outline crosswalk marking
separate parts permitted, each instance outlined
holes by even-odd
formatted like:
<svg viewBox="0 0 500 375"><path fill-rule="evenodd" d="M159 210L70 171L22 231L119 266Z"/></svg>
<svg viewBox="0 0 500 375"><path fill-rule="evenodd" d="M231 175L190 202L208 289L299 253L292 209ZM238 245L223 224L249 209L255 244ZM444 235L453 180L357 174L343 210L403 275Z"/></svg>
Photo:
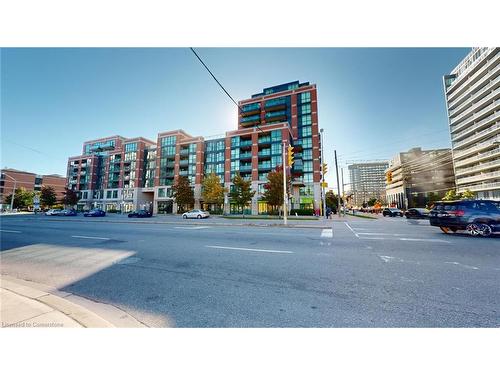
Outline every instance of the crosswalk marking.
<svg viewBox="0 0 500 375"><path fill-rule="evenodd" d="M333 237L333 229L323 229L321 235L321 237L329 237L329 238Z"/></svg>

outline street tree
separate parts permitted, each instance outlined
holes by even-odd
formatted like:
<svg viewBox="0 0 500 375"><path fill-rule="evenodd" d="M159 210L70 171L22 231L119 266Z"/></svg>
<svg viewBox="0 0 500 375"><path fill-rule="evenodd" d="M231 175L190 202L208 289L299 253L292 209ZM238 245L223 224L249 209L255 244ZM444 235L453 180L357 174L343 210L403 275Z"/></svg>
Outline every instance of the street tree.
<svg viewBox="0 0 500 375"><path fill-rule="evenodd" d="M179 176L176 181L172 188L173 196L178 207L178 211L182 212L186 211L186 208L194 204L194 193L190 185L189 179L184 176Z"/></svg>
<svg viewBox="0 0 500 375"><path fill-rule="evenodd" d="M50 207L56 204L57 200L55 189L51 186L42 186L40 198L40 202L42 206L51 208Z"/></svg>
<svg viewBox="0 0 500 375"><path fill-rule="evenodd" d="M467 189L462 193L461 194L461 199L473 199L475 198L475 194L468 189Z"/></svg>
<svg viewBox="0 0 500 375"><path fill-rule="evenodd" d="M202 185L202 197L204 202L210 205L215 205L219 209L223 205L224 201L224 195L226 190L221 183L218 175L214 171L208 175L204 177Z"/></svg>
<svg viewBox="0 0 500 375"><path fill-rule="evenodd" d="M267 202L267 205L271 207L271 212L276 213L277 211L281 217L281 209L283 205L283 168L279 165L275 170L268 173L267 177L268 181L264 186L265 191L263 195L263 199ZM290 191L288 187L290 186L290 181L288 178L287 183L287 191Z"/></svg>
<svg viewBox="0 0 500 375"><path fill-rule="evenodd" d="M232 181L233 186L229 194L231 199L236 203L239 208L241 208L244 218L244 212L245 208L252 199L256 192L251 190L251 181L248 181L242 178L240 174L236 172L236 174Z"/></svg>
<svg viewBox="0 0 500 375"><path fill-rule="evenodd" d="M34 192L30 191L27 191L24 187L20 187L15 190L14 196L14 200L12 209L17 208L26 208L33 205ZM12 193L4 198L4 203L10 205L12 197Z"/></svg>
<svg viewBox="0 0 500 375"><path fill-rule="evenodd" d="M449 201L458 200L461 198L460 194L457 194L455 189L450 189L452 190L447 191L445 195L442 199L444 201Z"/></svg>
<svg viewBox="0 0 500 375"><path fill-rule="evenodd" d="M367 204L369 207L373 207L376 203L377 202L377 198L373 197L369 199L367 203Z"/></svg>
<svg viewBox="0 0 500 375"><path fill-rule="evenodd" d="M75 191L74 191L70 189L66 188L64 194L64 195L61 201L64 205L73 207L73 206L77 204L79 200L78 196Z"/></svg>
<svg viewBox="0 0 500 375"><path fill-rule="evenodd" d="M325 200L326 206L333 210L335 212L337 212L338 208L338 195L336 194L331 190L325 193ZM342 203L342 198L341 200L341 205Z"/></svg>

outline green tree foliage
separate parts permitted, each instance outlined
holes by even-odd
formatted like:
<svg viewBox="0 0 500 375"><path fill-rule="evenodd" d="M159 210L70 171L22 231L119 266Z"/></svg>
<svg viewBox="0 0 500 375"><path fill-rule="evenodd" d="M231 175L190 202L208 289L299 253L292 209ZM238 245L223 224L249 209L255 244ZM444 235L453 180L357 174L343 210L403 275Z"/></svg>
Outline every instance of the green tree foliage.
<svg viewBox="0 0 500 375"><path fill-rule="evenodd" d="M40 202L43 207L50 207L56 204L57 200L55 189L51 186L42 186L40 198Z"/></svg>
<svg viewBox="0 0 500 375"><path fill-rule="evenodd" d="M73 206L77 204L79 200L78 197L78 195L73 190L66 188L64 194L63 199L62 197L61 203L68 206Z"/></svg>
<svg viewBox="0 0 500 375"><path fill-rule="evenodd" d="M186 211L186 208L194 204L194 193L190 186L189 179L184 176L179 176L176 181L172 188L173 196L178 206L178 212L182 212Z"/></svg>
<svg viewBox="0 0 500 375"><path fill-rule="evenodd" d="M215 204L220 205L224 203L224 194L226 190L220 182L219 176L213 172L212 173L204 177L202 185L202 197L204 202L210 204Z"/></svg>
<svg viewBox="0 0 500 375"><path fill-rule="evenodd" d="M372 197L372 198L369 199L367 203L367 204L369 207L373 207L376 203L377 202L377 198Z"/></svg>
<svg viewBox="0 0 500 375"><path fill-rule="evenodd" d="M22 187L15 190L13 206L12 208L26 208L33 205L34 192L30 191L28 191L24 188ZM12 197L12 193L4 198L4 203L10 205Z"/></svg>
<svg viewBox="0 0 500 375"><path fill-rule="evenodd" d="M325 193L325 198L326 206L330 208L335 211L339 210L338 209L338 196L334 192L330 190ZM342 203L342 198L341 200L341 205Z"/></svg>
<svg viewBox="0 0 500 375"><path fill-rule="evenodd" d="M281 167L277 167L274 171L269 172L267 176L268 181L264 186L265 190L263 198L271 208L271 212L275 213L278 212L281 216L281 210L283 203L283 170ZM287 184L287 191L291 191L289 189L290 182L288 179Z"/></svg>
<svg viewBox="0 0 500 375"><path fill-rule="evenodd" d="M456 190L452 189L448 191L447 191L445 195L442 199L444 201L450 201L462 199L461 198L460 194L458 194L457 195Z"/></svg>
<svg viewBox="0 0 500 375"><path fill-rule="evenodd" d="M468 189L464 191L461 195L461 199L473 199L475 198L475 194Z"/></svg>
<svg viewBox="0 0 500 375"><path fill-rule="evenodd" d="M247 181L242 178L238 172L232 180L233 186L229 194L231 199L232 200L244 211L245 206L249 203L255 194L255 191L251 191L251 181Z"/></svg>

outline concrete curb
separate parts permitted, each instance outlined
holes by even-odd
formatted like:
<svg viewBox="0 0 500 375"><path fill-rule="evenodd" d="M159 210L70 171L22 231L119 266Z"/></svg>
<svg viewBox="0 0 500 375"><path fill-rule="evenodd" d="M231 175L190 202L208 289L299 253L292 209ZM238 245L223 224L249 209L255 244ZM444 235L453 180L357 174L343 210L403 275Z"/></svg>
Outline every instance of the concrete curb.
<svg viewBox="0 0 500 375"><path fill-rule="evenodd" d="M119 224L124 223L147 224L170 224L192 226L201 226L199 225L208 226L236 226L240 227L244 226L263 227L273 227L296 228L329 229L331 228L331 226L325 225L316 225L294 224L288 224L286 225L278 223L271 223L267 224L259 223L212 223L204 221L190 222L186 222L182 221L178 222L149 221L139 221L131 220L127 221L115 220L105 220L88 221L76 220L72 220L72 222L80 222L84 223L89 222L96 223L94 222L105 223L117 223ZM68 220L60 219L53 219L51 218L46 221L63 222L68 222Z"/></svg>
<svg viewBox="0 0 500 375"><path fill-rule="evenodd" d="M0 275L1 287L11 292L36 301L48 306L72 319L84 327L91 328L133 327L147 327L125 312L113 306L99 303L72 294L59 291L49 286L30 281L15 278L8 275ZM95 311L99 310L99 316ZM98 306L97 310L94 305Z"/></svg>

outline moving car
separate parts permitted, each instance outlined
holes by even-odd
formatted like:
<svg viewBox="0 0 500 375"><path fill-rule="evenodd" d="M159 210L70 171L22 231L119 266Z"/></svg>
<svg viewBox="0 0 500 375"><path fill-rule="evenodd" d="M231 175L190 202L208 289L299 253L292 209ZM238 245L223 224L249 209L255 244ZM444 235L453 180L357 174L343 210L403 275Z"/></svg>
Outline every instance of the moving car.
<svg viewBox="0 0 500 375"><path fill-rule="evenodd" d="M400 209L396 208L385 208L382 212L382 213L384 217L387 216L394 217L398 216L402 217L403 216L403 212Z"/></svg>
<svg viewBox="0 0 500 375"><path fill-rule="evenodd" d="M50 209L44 213L46 214L44 215L49 216L55 216L60 215L58 214L62 211L59 209Z"/></svg>
<svg viewBox="0 0 500 375"><path fill-rule="evenodd" d="M430 211L424 208L409 208L404 214L407 219L428 219Z"/></svg>
<svg viewBox="0 0 500 375"><path fill-rule="evenodd" d="M186 212L182 215L183 219L191 218L195 218L199 219L203 218L207 218L211 215L207 212L202 210L196 209Z"/></svg>
<svg viewBox="0 0 500 375"><path fill-rule="evenodd" d="M60 216L77 216L77 214L76 210L72 209L66 209L61 211L57 214Z"/></svg>
<svg viewBox="0 0 500 375"><path fill-rule="evenodd" d="M128 214L128 217L131 218L139 218L152 217L152 212L144 210L137 210L139 211L134 211Z"/></svg>
<svg viewBox="0 0 500 375"><path fill-rule="evenodd" d="M99 217L104 216L106 215L105 211L104 211L100 209L94 209L90 211L85 213L84 214L85 217Z"/></svg>
<svg viewBox="0 0 500 375"><path fill-rule="evenodd" d="M470 235L475 236L481 235L487 237L496 232L500 232L500 203L495 201L485 200L466 200L462 201L448 201L436 202L430 212L429 218L431 226L437 226L445 233L455 232L459 230L466 230Z"/></svg>

